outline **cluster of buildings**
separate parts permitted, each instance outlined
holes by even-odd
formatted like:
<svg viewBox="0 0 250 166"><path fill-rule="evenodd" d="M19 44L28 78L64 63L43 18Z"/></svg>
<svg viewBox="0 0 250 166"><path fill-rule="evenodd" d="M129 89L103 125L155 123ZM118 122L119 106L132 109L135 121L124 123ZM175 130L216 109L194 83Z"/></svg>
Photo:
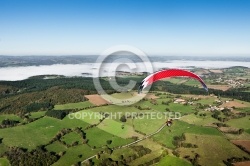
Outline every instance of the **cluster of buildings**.
<svg viewBox="0 0 250 166"><path fill-rule="evenodd" d="M216 83L225 84L229 85L235 88L236 87L243 87L245 82L244 80L240 79L227 79L219 78L215 80Z"/></svg>
<svg viewBox="0 0 250 166"><path fill-rule="evenodd" d="M224 107L221 107L209 105L209 107L204 110L207 111L220 111L224 110Z"/></svg>
<svg viewBox="0 0 250 166"><path fill-rule="evenodd" d="M242 80L236 80L228 79L230 80L225 80L225 82L229 85L233 87L243 87L244 85Z"/></svg>
<svg viewBox="0 0 250 166"><path fill-rule="evenodd" d="M134 72L120 71L116 71L116 76L141 76L149 74L146 72Z"/></svg>
<svg viewBox="0 0 250 166"><path fill-rule="evenodd" d="M208 107L203 110L208 111L221 111L225 109L224 107L213 105L208 105ZM187 101L181 98L176 98L174 101L174 103L179 104L186 104L191 105L196 104L192 101ZM222 103L223 105L223 101L222 101L218 99L216 99L215 102L221 105ZM224 101L227 103L230 101ZM233 108L228 108L231 109Z"/></svg>
<svg viewBox="0 0 250 166"><path fill-rule="evenodd" d="M192 105L195 103L191 101L187 101L183 99L179 98L178 98L174 100L174 103L183 104L187 104Z"/></svg>

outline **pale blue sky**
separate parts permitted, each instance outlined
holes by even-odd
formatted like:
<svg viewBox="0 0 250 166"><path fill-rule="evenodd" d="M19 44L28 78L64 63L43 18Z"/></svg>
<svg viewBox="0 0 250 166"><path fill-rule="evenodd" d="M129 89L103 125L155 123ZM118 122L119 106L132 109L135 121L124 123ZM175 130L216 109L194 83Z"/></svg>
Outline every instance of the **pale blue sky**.
<svg viewBox="0 0 250 166"><path fill-rule="evenodd" d="M142 50L149 55L237 55L241 54L250 56L250 0L59 0L0 0L0 55L70 55L99 54L106 49L112 46L123 44L134 46Z"/></svg>

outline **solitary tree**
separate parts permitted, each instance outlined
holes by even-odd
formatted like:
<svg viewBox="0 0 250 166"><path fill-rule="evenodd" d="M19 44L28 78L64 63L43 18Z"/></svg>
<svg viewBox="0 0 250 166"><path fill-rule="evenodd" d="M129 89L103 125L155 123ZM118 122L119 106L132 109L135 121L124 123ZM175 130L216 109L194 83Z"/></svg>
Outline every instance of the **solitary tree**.
<svg viewBox="0 0 250 166"><path fill-rule="evenodd" d="M109 146L112 142L112 140L107 140L106 142Z"/></svg>

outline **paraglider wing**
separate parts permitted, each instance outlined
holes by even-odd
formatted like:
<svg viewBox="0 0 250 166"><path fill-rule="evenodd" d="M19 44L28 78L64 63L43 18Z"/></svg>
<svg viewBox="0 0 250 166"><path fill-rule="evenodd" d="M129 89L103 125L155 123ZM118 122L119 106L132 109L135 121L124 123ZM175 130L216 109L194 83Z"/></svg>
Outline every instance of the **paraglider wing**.
<svg viewBox="0 0 250 166"><path fill-rule="evenodd" d="M184 70L180 69L168 69L166 70L162 70L152 74L148 76L140 83L138 92L140 92L146 87L157 81L165 78L174 77L189 77L198 80L202 85L205 90L208 91L208 89L206 85L202 79L197 75L189 71Z"/></svg>

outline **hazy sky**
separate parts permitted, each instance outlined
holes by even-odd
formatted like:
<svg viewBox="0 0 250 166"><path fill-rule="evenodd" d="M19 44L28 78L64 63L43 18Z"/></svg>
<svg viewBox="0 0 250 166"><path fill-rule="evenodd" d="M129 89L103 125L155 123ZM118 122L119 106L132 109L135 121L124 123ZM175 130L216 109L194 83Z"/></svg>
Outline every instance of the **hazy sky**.
<svg viewBox="0 0 250 166"><path fill-rule="evenodd" d="M112 46L123 44L134 46L151 55L175 55L179 54L184 55L221 55L231 55L246 54L250 56L250 0L0 0L0 55L46 55L99 54L106 49Z"/></svg>

